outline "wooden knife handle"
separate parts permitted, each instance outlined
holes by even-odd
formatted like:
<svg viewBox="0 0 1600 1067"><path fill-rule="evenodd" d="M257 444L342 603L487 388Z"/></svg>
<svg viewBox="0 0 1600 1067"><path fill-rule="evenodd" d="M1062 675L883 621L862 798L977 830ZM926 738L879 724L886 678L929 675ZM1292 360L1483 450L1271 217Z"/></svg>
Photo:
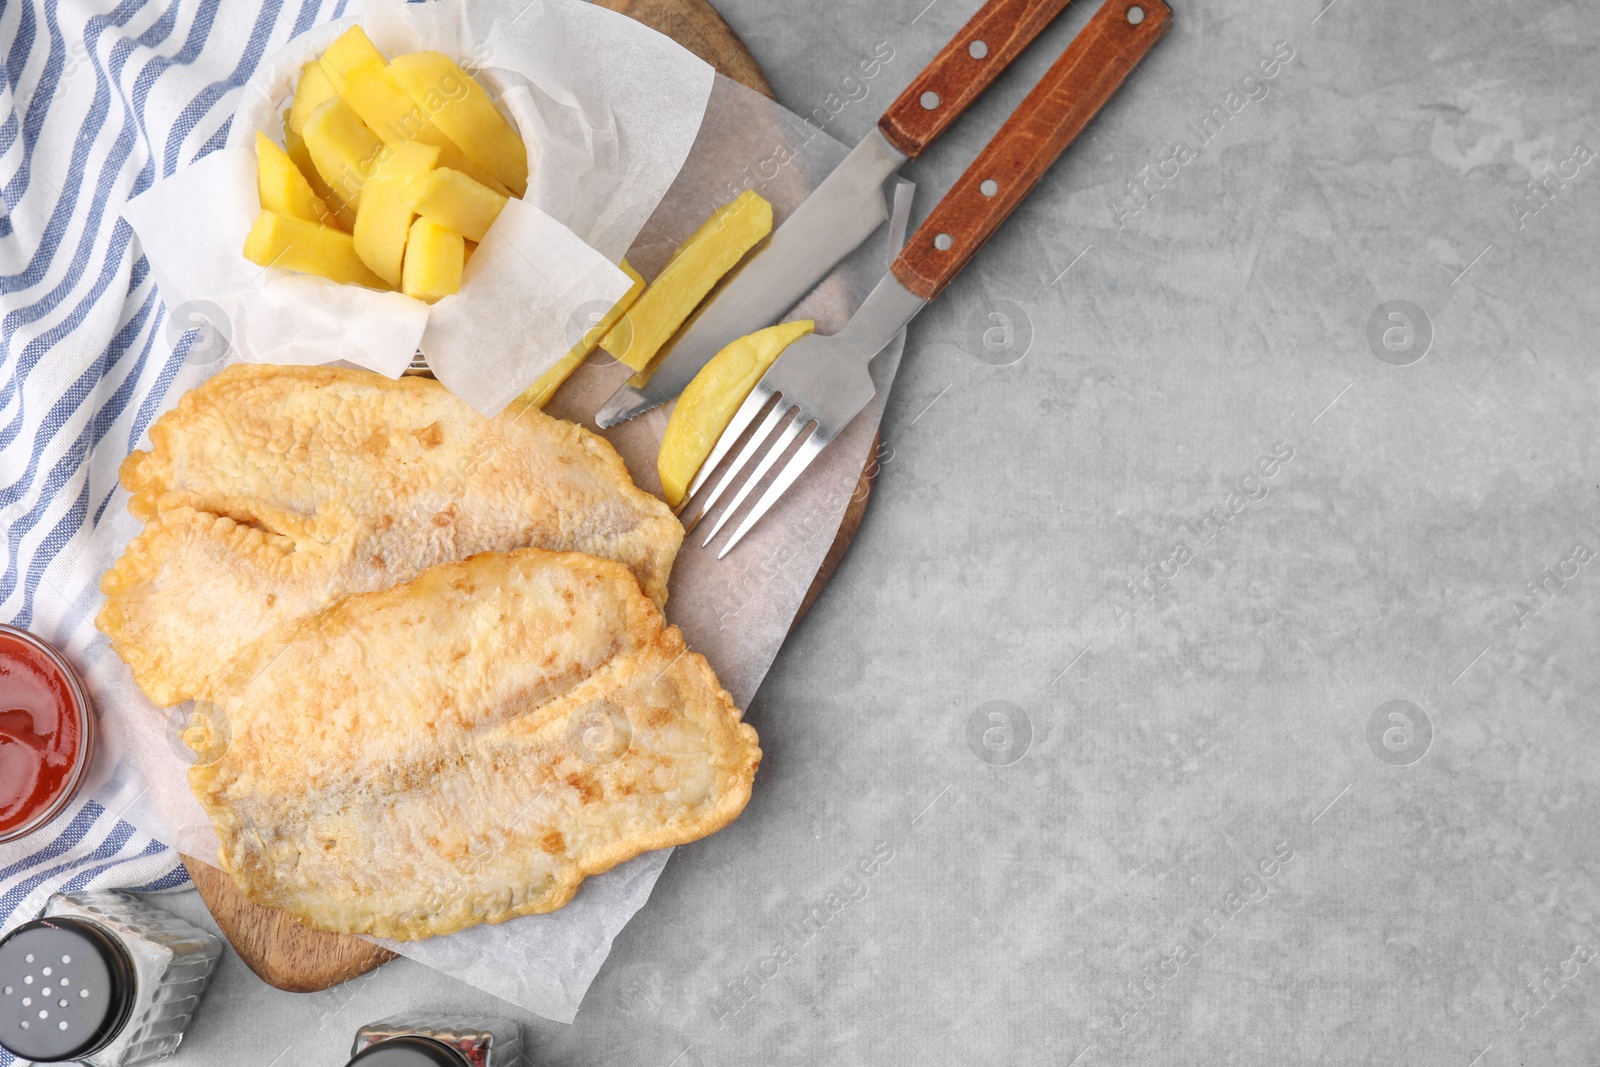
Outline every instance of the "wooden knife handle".
<svg viewBox="0 0 1600 1067"><path fill-rule="evenodd" d="M1170 26L1173 11L1161 0L1107 0L927 218L892 264L893 275L912 293L929 300L943 289L1034 187L1047 170L1115 92L1143 56Z"/></svg>
<svg viewBox="0 0 1600 1067"><path fill-rule="evenodd" d="M988 0L954 37L915 78L879 119L879 130L894 147L914 160L961 114L1071 1L1067 0Z"/></svg>

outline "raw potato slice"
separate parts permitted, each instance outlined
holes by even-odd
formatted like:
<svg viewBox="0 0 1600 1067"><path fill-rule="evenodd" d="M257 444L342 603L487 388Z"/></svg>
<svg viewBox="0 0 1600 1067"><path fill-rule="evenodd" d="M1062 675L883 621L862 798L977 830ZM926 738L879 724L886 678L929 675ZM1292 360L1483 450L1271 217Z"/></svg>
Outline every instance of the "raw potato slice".
<svg viewBox="0 0 1600 1067"><path fill-rule="evenodd" d="M256 132L256 143L258 158L258 193L262 209L314 222L321 223L331 215L327 205L315 195L306 179L283 149L278 146L262 133Z"/></svg>
<svg viewBox="0 0 1600 1067"><path fill-rule="evenodd" d="M300 135L304 125L316 108L337 94L316 60L312 60L303 65L290 110L285 119L285 129Z"/></svg>
<svg viewBox="0 0 1600 1067"><path fill-rule="evenodd" d="M400 288L407 238L413 217L410 205L412 184L431 171L440 153L436 147L412 141L396 149L378 166L365 186L354 229L354 247L365 264L392 286Z"/></svg>
<svg viewBox="0 0 1600 1067"><path fill-rule="evenodd" d="M338 38L319 59L321 68L333 88L354 110L374 133L393 149L414 140L439 147L441 164L466 173L501 192L505 191L488 172L479 167L429 119L429 114L420 108L395 83L384 58L359 26L353 26Z"/></svg>
<svg viewBox="0 0 1600 1067"><path fill-rule="evenodd" d="M600 346L635 371L645 371L655 356L723 276L772 230L772 205L750 189L714 212L679 249L626 315L600 342Z"/></svg>
<svg viewBox="0 0 1600 1067"><path fill-rule="evenodd" d="M411 210L463 235L468 240L480 242L509 199L464 174L448 168L438 168L425 176L412 186Z"/></svg>
<svg viewBox="0 0 1600 1067"><path fill-rule="evenodd" d="M305 124L302 135L315 167L327 185L352 209L359 209L362 189L385 151L384 143L366 125L352 108L340 98L335 97L326 101L315 110Z"/></svg>
<svg viewBox="0 0 1600 1067"><path fill-rule="evenodd" d="M513 126L506 120L482 86L446 56L438 52L426 51L394 57L388 67L397 85L432 118L435 125L472 158L480 163L517 197L525 196L529 170L527 148Z"/></svg>
<svg viewBox="0 0 1600 1067"><path fill-rule="evenodd" d="M658 455L658 470L667 504L674 507L682 502L687 488L757 381L790 344L815 330L813 321L803 320L777 324L734 341L718 352L700 371L682 393L670 419Z"/></svg>
<svg viewBox="0 0 1600 1067"><path fill-rule="evenodd" d="M340 283L351 283L377 289L387 288L383 280L367 268L355 251L353 238L340 230L269 211L262 211L252 227L244 247L244 256L255 264L318 275Z"/></svg>
<svg viewBox="0 0 1600 1067"><path fill-rule="evenodd" d="M409 239L405 251L402 290L406 295L430 303L459 291L464 260L464 244L462 236L425 218L418 218L411 226Z"/></svg>
<svg viewBox="0 0 1600 1067"><path fill-rule="evenodd" d="M330 225L335 225L349 233L354 227L355 212L329 187L315 167L303 138L299 133L285 127L285 143L286 153L308 183L315 195L324 202L331 214L331 218L325 221Z"/></svg>
<svg viewBox="0 0 1600 1067"><path fill-rule="evenodd" d="M584 880L645 851L701 839L731 823L746 806L762 755L756 735L702 656L690 650L621 565L579 554L527 549L439 565L394 588L349 597L260 640L212 678L205 694L231 726L231 743L198 730L197 748L223 754L190 770L189 784L218 831L220 863L247 897L323 930L411 940L561 908Z"/></svg>
<svg viewBox="0 0 1600 1067"><path fill-rule="evenodd" d="M618 266L633 280L632 286L594 327L589 328L566 355L540 377L520 398L525 403L530 403L542 409L568 377L581 365L598 344L599 340L622 316L634 302L646 286L642 277L625 258Z"/></svg>

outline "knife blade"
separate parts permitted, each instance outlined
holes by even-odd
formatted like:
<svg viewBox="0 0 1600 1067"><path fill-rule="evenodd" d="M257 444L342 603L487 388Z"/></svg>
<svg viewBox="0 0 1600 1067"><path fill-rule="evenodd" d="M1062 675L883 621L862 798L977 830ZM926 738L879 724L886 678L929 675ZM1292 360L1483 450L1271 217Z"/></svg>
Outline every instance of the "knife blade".
<svg viewBox="0 0 1600 1067"><path fill-rule="evenodd" d="M599 427L608 428L660 405L680 393L707 362L728 343L775 322L890 217L883 186L905 161L916 157L956 119L1071 1L1067 0L988 0L882 115L878 123L773 234L769 242L719 288L678 333L642 388L624 383L595 414Z"/></svg>

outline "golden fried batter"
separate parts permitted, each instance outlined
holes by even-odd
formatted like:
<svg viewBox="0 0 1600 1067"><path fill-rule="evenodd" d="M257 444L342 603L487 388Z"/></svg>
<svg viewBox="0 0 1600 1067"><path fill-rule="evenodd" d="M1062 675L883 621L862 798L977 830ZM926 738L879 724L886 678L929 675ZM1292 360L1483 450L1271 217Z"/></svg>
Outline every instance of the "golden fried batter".
<svg viewBox="0 0 1600 1067"><path fill-rule="evenodd" d="M584 879L647 850L693 841L728 825L746 805L761 754L756 737L700 655L690 652L622 565L582 555L529 549L440 565L399 587L348 598L245 649L206 692L231 728L231 742L217 762L190 770L191 786L213 820L222 843L220 861L248 897L325 930L412 940L560 908Z"/></svg>
<svg viewBox="0 0 1600 1067"><path fill-rule="evenodd" d="M491 421L477 414L436 382L420 378L393 380L357 369L238 364L188 393L151 428L152 451L130 454L121 471L133 514L147 524L100 583L108 599L97 621L148 696L162 706L187 700L240 649L265 633L344 596L394 586L436 563L527 546L587 553L623 563L658 606L665 601L669 572L684 532L665 504L634 486L622 461L608 443L578 426L517 404Z"/></svg>

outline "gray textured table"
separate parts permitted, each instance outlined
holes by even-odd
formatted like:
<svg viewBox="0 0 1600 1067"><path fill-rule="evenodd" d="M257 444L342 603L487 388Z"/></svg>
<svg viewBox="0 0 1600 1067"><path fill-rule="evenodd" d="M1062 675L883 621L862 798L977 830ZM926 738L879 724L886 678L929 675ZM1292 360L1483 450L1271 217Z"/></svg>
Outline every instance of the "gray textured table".
<svg viewBox="0 0 1600 1067"><path fill-rule="evenodd" d="M1600 680L1600 502L1595 489L1600 172L1595 70L1600 31L1578 3L1178 0L1176 29L970 270L916 324L889 411L878 491L853 550L749 709L767 754L752 805L736 826L674 856L651 902L622 935L573 1027L525 1019L539 1065L824 1063L1592 1065L1600 1050L1600 751L1592 699ZM803 9L721 0L788 107L828 116L828 132L852 142L976 6L975 0L820 1ZM268 990L230 956L177 1064L335 1063L357 1025L401 1008L484 1008L485 996L402 959L349 986L306 998ZM926 212L1096 5L1072 12L914 172ZM851 74L885 48L894 56L871 81Z"/></svg>

